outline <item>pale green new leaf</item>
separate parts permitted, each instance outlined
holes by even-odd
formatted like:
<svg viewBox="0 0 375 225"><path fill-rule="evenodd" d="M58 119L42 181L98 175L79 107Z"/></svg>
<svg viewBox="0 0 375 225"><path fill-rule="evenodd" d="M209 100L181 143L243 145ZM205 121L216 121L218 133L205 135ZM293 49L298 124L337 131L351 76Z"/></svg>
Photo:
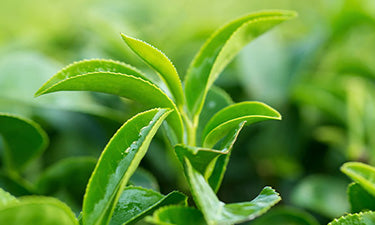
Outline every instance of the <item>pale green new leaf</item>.
<svg viewBox="0 0 375 225"><path fill-rule="evenodd" d="M366 213L350 214L346 215L329 223L328 225L375 225L375 212L364 212Z"/></svg>
<svg viewBox="0 0 375 225"><path fill-rule="evenodd" d="M0 209L0 224L13 225L29 225L33 224L44 225L78 225L78 222L70 208L63 203L56 199L48 197L36 197L33 196L29 197L20 198L20 202L10 204Z"/></svg>
<svg viewBox="0 0 375 225"><path fill-rule="evenodd" d="M199 51L188 70L185 83L185 91L188 108L193 116L199 115L203 105L208 90L221 72L240 50L248 43L262 34L284 21L292 18L296 16L296 13L292 11L275 11L266 11L254 13L245 16L231 22L215 32Z"/></svg>
<svg viewBox="0 0 375 225"><path fill-rule="evenodd" d="M267 105L263 103L257 102L240 102L226 107L215 114L206 125L202 135L203 146L209 148L214 146L217 142L231 131L235 129L241 122L246 121L246 125L250 125L257 122L268 120L280 120L281 116L276 110Z"/></svg>
<svg viewBox="0 0 375 225"><path fill-rule="evenodd" d="M63 80L73 77L89 73L98 72L108 72L119 73L128 75L132 75L149 81L147 77L135 68L129 65L122 62L110 60L98 59L94 59L90 60L84 60L72 63L61 70L51 77L34 95L38 96L45 92L44 91Z"/></svg>
<svg viewBox="0 0 375 225"><path fill-rule="evenodd" d="M83 203L83 225L104 225L108 224L112 215L118 200L120 197L125 186L141 161L144 156L151 141L156 132L162 123L171 111L166 109L154 109L139 114L128 120L116 133L109 142L103 152L88 183Z"/></svg>
<svg viewBox="0 0 375 225"><path fill-rule="evenodd" d="M0 113L0 138L3 138L4 151L3 156L4 164L7 170L14 171L22 171L28 163L40 155L46 148L48 144L48 138L46 134L39 125L32 121L25 118L20 117L8 114Z"/></svg>
<svg viewBox="0 0 375 225"><path fill-rule="evenodd" d="M149 108L154 108L158 107L163 108L169 108L174 110L168 118L167 120L169 124L173 129L178 139L182 141L182 137L183 127L182 120L173 101L159 88L151 83L135 76L108 72L94 72L73 77L62 80L50 87L41 89L37 92L37 95L45 94L60 91L93 91L107 93L116 95L138 101Z"/></svg>
<svg viewBox="0 0 375 225"><path fill-rule="evenodd" d="M157 210L153 215L153 216L146 217L146 221L153 224L162 225L207 225L203 216L201 212L197 209L188 207L181 206L177 206L173 205L175 206L169 206L163 207Z"/></svg>
<svg viewBox="0 0 375 225"><path fill-rule="evenodd" d="M351 178L353 180L363 187L364 189L372 195L375 196L375 168L366 164L358 162L347 162L341 167L341 171Z"/></svg>
<svg viewBox="0 0 375 225"><path fill-rule="evenodd" d="M1 208L7 205L8 204L16 203L19 201L16 198L9 193L5 191L1 188L0 189L0 208Z"/></svg>
<svg viewBox="0 0 375 225"><path fill-rule="evenodd" d="M174 191L165 196L159 193L149 189L138 187L129 186L124 189L114 211L110 224L111 225L133 224L147 215L151 214L157 209L163 206L169 205L180 204L186 204L187 200L186 196L180 192Z"/></svg>
<svg viewBox="0 0 375 225"><path fill-rule="evenodd" d="M274 205L281 200L280 196L271 187L265 187L259 195L253 200L249 202L226 204L219 200L207 182L203 175L194 169L188 158L184 158L184 165L187 172L187 177L192 193L195 202L204 215L206 222L210 225L228 225L245 222L253 219L263 214Z"/></svg>
<svg viewBox="0 0 375 225"><path fill-rule="evenodd" d="M172 94L175 99L176 103L181 110L184 102L184 98L182 86L181 81L178 74L176 69L173 64L165 54L156 48L145 42L122 34L121 35L126 44L141 58L158 73L164 82L165 82Z"/></svg>

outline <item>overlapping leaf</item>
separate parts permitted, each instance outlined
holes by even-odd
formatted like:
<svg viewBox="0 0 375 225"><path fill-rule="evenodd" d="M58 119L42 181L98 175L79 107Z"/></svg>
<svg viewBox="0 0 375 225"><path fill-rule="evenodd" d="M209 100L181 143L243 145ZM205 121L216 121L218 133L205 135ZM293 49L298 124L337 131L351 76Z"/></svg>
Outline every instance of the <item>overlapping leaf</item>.
<svg viewBox="0 0 375 225"><path fill-rule="evenodd" d="M6 169L14 171L22 171L27 164L32 160L38 156L44 151L47 146L48 142L48 138L46 134L39 125L34 122L27 119L12 115L0 113L0 137L3 136L4 149L4 153L3 158Z"/></svg>
<svg viewBox="0 0 375 225"><path fill-rule="evenodd" d="M155 212L152 217L146 217L147 221L153 224L164 225L193 225L191 224L198 225L207 225L203 216L201 212L197 209L188 207L178 206L168 206L161 208L156 211Z"/></svg>
<svg viewBox="0 0 375 225"><path fill-rule="evenodd" d="M229 204L225 204L219 200L211 188L202 174L200 173L193 167L188 158L184 157L184 166L186 170L187 177L194 200L198 207L202 212L208 225L214 225L235 224L251 220L264 213L282 199L278 195L271 187L265 187L259 195L253 200L249 202L245 202Z"/></svg>
<svg viewBox="0 0 375 225"><path fill-rule="evenodd" d="M246 121L246 125L250 125L257 122L261 121L270 120L280 120L281 118L280 114L275 110L267 105L263 103L257 102L242 102L226 107L215 114L206 125L202 137L204 147L212 147L222 138L237 127L240 122Z"/></svg>
<svg viewBox="0 0 375 225"><path fill-rule="evenodd" d="M375 197L370 194L365 190L357 183L353 183L348 186L348 190L347 191L348 197L351 207L351 212L353 213L357 213L363 211L369 211L367 210L375 211Z"/></svg>
<svg viewBox="0 0 375 225"><path fill-rule="evenodd" d="M310 214L297 208L287 207L278 207L280 208L270 210L268 213L259 218L258 218L252 222L252 225L307 225L319 225L319 222Z"/></svg>
<svg viewBox="0 0 375 225"><path fill-rule="evenodd" d="M133 224L145 216L150 214L157 209L163 206L169 205L186 204L187 197L181 193L176 191L170 193L166 196L152 190L139 187L130 186L125 188L121 195L114 211L113 216L110 222L111 225Z"/></svg>
<svg viewBox="0 0 375 225"><path fill-rule="evenodd" d="M349 163L345 163L341 168L341 171L351 178L353 180L359 184L364 189L372 195L375 196L375 168L366 164L358 162L347 162Z"/></svg>
<svg viewBox="0 0 375 225"><path fill-rule="evenodd" d="M150 143L158 128L170 112L166 109L154 109L136 115L125 123L112 138L104 150L91 177L86 190L83 205L83 224L88 225L104 225L108 224L117 203L126 184L145 154Z"/></svg>
<svg viewBox="0 0 375 225"><path fill-rule="evenodd" d="M16 198L9 193L5 191L1 188L0 189L0 208L6 206L8 204L16 203L19 201Z"/></svg>
<svg viewBox="0 0 375 225"><path fill-rule="evenodd" d="M135 76L108 72L95 72L76 76L61 80L51 86L43 87L36 94L40 95L60 91L94 91L112 94L138 101L147 107L152 108L158 107L165 108L169 108L174 110L168 118L167 121L173 129L178 139L182 141L182 136L183 128L182 121L174 103L165 93L156 86L149 82Z"/></svg>
<svg viewBox="0 0 375 225"><path fill-rule="evenodd" d="M176 69L166 55L158 49L143 41L121 34L123 39L128 46L141 58L159 74L168 87L172 94L175 99L176 103L181 110L184 102L184 98L183 91L181 81L178 74Z"/></svg>
<svg viewBox="0 0 375 225"><path fill-rule="evenodd" d="M328 225L375 225L375 212L364 212L366 213L350 214L346 215L329 223Z"/></svg>
<svg viewBox="0 0 375 225"><path fill-rule="evenodd" d="M75 217L72 211L65 204L61 202L56 199L47 197L29 197L19 198L20 202L11 203L7 205L0 208L0 224L15 225L27 224L50 225L78 225L78 222Z"/></svg>
<svg viewBox="0 0 375 225"><path fill-rule="evenodd" d="M185 83L185 91L188 108L193 116L195 116L199 114L202 108L208 90L221 72L240 50L249 42L277 25L284 21L295 17L295 12L287 11L262 11L264 12L253 13L238 19L231 22L214 33L208 41L204 45L196 56L188 70Z"/></svg>

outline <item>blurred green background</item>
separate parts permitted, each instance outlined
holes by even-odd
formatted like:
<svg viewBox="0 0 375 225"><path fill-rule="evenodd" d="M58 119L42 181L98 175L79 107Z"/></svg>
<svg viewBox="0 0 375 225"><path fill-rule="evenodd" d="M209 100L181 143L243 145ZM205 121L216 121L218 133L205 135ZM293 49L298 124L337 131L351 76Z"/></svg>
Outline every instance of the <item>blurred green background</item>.
<svg viewBox="0 0 375 225"><path fill-rule="evenodd" d="M254 100L265 102L278 110L283 116L283 121L258 124L247 128L240 134L219 194L220 198L228 202L250 199L265 185L270 185L280 192L283 200L268 221L254 220L258 224L271 224L272 217L289 210L300 213L307 212L323 224L349 211L345 192L348 179L340 173L339 168L346 161L362 161L375 166L375 0L238 0L226 1L184 0L175 1L127 0L2 0L0 4L0 111L15 113L35 120L49 133L50 146L39 161L31 165L25 175L31 182L46 168L62 159L75 156L85 156L98 157L102 149L121 123L136 113L139 106L129 101L104 94L90 93L61 93L34 98L33 94L49 77L69 63L82 59L101 58L120 60L138 67L147 72L152 72L122 42L120 32L139 38L161 49L174 63L181 76L200 47L213 31L232 19L257 10L268 9L286 9L298 11L299 17L282 25L248 45L225 70L216 84L228 91L235 101ZM184 189L184 183L160 137L154 141L142 165L156 177L163 193L176 188ZM54 194L64 200L64 195Z"/></svg>

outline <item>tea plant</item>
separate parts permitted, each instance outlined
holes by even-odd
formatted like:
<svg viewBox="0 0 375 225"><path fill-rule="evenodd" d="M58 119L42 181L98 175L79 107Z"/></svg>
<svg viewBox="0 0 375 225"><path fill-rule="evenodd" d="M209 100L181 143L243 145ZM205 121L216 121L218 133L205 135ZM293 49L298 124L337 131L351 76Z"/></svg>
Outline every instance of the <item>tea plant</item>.
<svg viewBox="0 0 375 225"><path fill-rule="evenodd" d="M374 179L375 175L375 168L366 164L358 162L349 162L344 164L341 168L342 172L351 178L354 182L349 185L347 191L348 197L351 207L351 212L353 213L344 216L331 222L329 225L336 225L357 224L370 225L375 224L375 183Z"/></svg>
<svg viewBox="0 0 375 225"><path fill-rule="evenodd" d="M109 60L85 60L71 64L57 73L37 91L36 96L59 91L93 91L113 94L140 102L149 110L133 116L116 132L103 151L87 185L81 213L77 220L68 207L55 199L44 197L27 197L16 199L6 192L1 192L3 203L0 209L0 222L15 221L14 224L35 222L36 218L43 218L44 224L79 224L89 225L120 224L131 224L150 214L146 219L149 223L160 224L223 224L234 224L251 220L264 213L281 199L276 191L266 186L253 201L227 204L219 200L216 194L221 184L230 156L233 145L243 126L266 120L280 120L281 116L277 111L264 103L251 101L234 103L223 90L213 86L214 82L226 66L247 43L284 21L295 17L295 13L288 11L263 11L245 16L231 22L214 33L203 46L189 67L183 85L173 64L164 53L147 43L122 34L124 42L157 73L157 77L148 75L125 63ZM186 196L180 192L174 191L165 196L153 190L132 186L126 186L146 152L152 139L160 127L181 164L197 209L188 205ZM54 213L40 213L50 211Z"/></svg>

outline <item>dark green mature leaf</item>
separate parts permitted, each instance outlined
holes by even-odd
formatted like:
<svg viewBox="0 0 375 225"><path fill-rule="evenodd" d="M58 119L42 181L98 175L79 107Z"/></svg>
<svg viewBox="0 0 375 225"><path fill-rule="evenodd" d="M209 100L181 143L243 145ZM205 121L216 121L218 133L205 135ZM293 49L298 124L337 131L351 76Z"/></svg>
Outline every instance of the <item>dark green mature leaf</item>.
<svg viewBox="0 0 375 225"><path fill-rule="evenodd" d="M161 208L156 211L155 212L152 217L146 217L147 222L154 224L167 225L207 225L203 216L201 212L197 209L188 207L180 206L167 206L162 208Z"/></svg>
<svg viewBox="0 0 375 225"><path fill-rule="evenodd" d="M149 81L147 77L135 68L127 64L120 62L111 60L97 59L93 59L91 60L86 60L75 62L67 66L58 72L49 79L35 94L37 96L41 95L45 90L62 81L69 78L89 73L98 72L110 72L136 76Z"/></svg>
<svg viewBox="0 0 375 225"><path fill-rule="evenodd" d="M292 18L296 16L296 13L291 11L263 11L245 16L231 22L214 33L208 41L204 45L196 56L188 70L185 83L185 91L188 108L193 116L199 115L203 105L208 90L221 72L226 66L243 47L252 40L284 21Z"/></svg>
<svg viewBox="0 0 375 225"><path fill-rule="evenodd" d="M108 224L119 198L129 179L144 156L150 143L158 128L171 111L164 109L154 109L136 115L125 123L115 134L105 148L101 156L89 181L83 203L83 224L88 225L104 225Z"/></svg>
<svg viewBox="0 0 375 225"><path fill-rule="evenodd" d="M170 193L166 196L152 190L139 187L130 186L125 188L117 204L111 220L109 225L133 224L147 215L151 214L153 212L157 209L163 206L175 204L186 204L187 200L187 197L181 193L176 191Z"/></svg>
<svg viewBox="0 0 375 225"><path fill-rule="evenodd" d="M1 188L0 189L0 208L1 208L9 204L16 203L19 201L13 196L9 193L5 191Z"/></svg>
<svg viewBox="0 0 375 225"><path fill-rule="evenodd" d="M357 213L363 211L369 211L367 210L375 211L375 197L371 195L365 190L357 183L353 183L348 186L348 188L347 192L351 208L351 212L353 213Z"/></svg>
<svg viewBox="0 0 375 225"><path fill-rule="evenodd" d="M39 125L32 121L25 118L20 117L12 115L0 113L0 137L3 136L4 151L3 160L7 170L14 171L22 171L28 163L38 156L44 151L47 146L48 142L48 138L46 134Z"/></svg>
<svg viewBox="0 0 375 225"><path fill-rule="evenodd" d="M50 87L40 89L37 93L38 96L43 94L61 91L94 91L112 94L138 101L150 108L160 107L165 108L169 108L174 110L168 118L167 121L173 129L178 139L182 141L182 137L183 127L182 120L173 101L159 88L151 83L135 76L106 72L94 72L73 77L62 80Z"/></svg>
<svg viewBox="0 0 375 225"><path fill-rule="evenodd" d="M139 186L147 189L151 189L155 191L159 191L159 185L156 178L148 171L139 167L137 169L131 177L129 181L128 185L137 186Z"/></svg>
<svg viewBox="0 0 375 225"><path fill-rule="evenodd" d="M350 214L346 215L329 223L328 225L375 225L375 212L364 212L366 213Z"/></svg>
<svg viewBox="0 0 375 225"><path fill-rule="evenodd" d="M263 216L254 220L255 221L250 224L255 225L319 225L319 223L313 216L308 213L297 208L287 207L278 207L280 208L270 210L268 213Z"/></svg>
<svg viewBox="0 0 375 225"><path fill-rule="evenodd" d="M52 195L60 191L64 191L80 204L82 203L84 192L85 194L85 188L92 172L94 170L97 159L90 157L75 157L61 160L47 169L39 178L36 184L37 192L43 195Z"/></svg>
<svg viewBox="0 0 375 225"><path fill-rule="evenodd" d="M181 110L184 103L184 98L182 86L181 81L178 74L176 69L172 63L166 55L158 49L143 41L121 34L122 37L126 44L141 58L159 74L168 87L172 94L175 99L177 105Z"/></svg>
<svg viewBox="0 0 375 225"><path fill-rule="evenodd" d="M373 196L375 196L375 168L371 166L358 162L347 162L341 167L341 171L351 178L353 180L363 187L363 188Z"/></svg>
<svg viewBox="0 0 375 225"><path fill-rule="evenodd" d="M259 195L253 200L249 202L226 204L222 202L218 199L202 174L200 173L193 167L188 158L184 157L184 164L186 171L187 177L192 193L195 202L200 210L202 211L206 221L209 225L228 224L232 224L239 223L251 220L263 214L274 205L282 199L278 195L271 187L265 187Z"/></svg>
<svg viewBox="0 0 375 225"><path fill-rule="evenodd" d="M0 208L0 224L15 225L29 225L33 224L44 225L78 225L78 222L75 217L73 213L68 206L61 202L56 199L47 197L33 197L28 197L20 198L20 202L8 204L7 206Z"/></svg>
<svg viewBox="0 0 375 225"><path fill-rule="evenodd" d="M33 192L32 188L20 181L2 172L0 172L0 187L16 196L30 195L34 193Z"/></svg>
<svg viewBox="0 0 375 225"><path fill-rule="evenodd" d="M241 122L246 121L246 125L250 125L257 122L268 120L280 120L281 116L278 112L269 106L263 103L257 102L240 102L226 107L215 114L210 120L207 124L203 132L202 137L204 147L213 147L217 142L231 131L235 129Z"/></svg>

